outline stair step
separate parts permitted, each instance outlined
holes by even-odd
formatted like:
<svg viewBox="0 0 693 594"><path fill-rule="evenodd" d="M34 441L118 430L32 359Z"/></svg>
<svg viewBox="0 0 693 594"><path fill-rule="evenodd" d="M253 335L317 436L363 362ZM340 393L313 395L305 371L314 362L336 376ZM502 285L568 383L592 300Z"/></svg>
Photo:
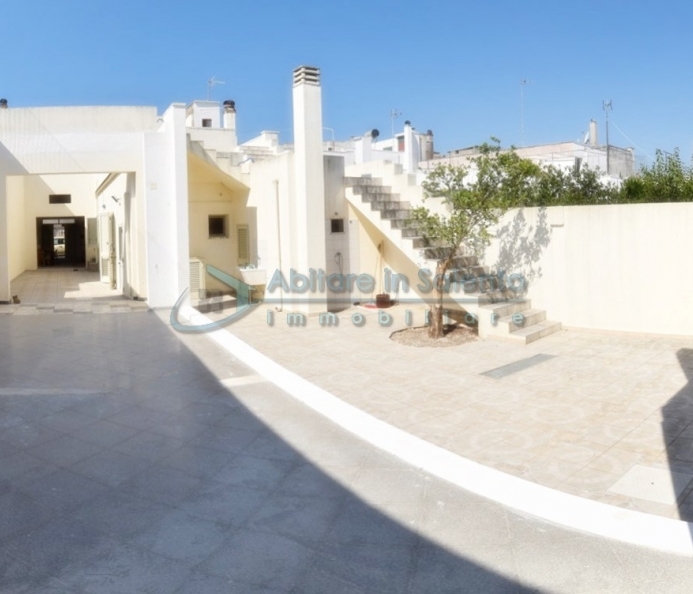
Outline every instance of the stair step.
<svg viewBox="0 0 693 594"><path fill-rule="evenodd" d="M393 209L389 210L381 210L381 218L387 220L398 220L409 221L411 216L411 211L404 209Z"/></svg>
<svg viewBox="0 0 693 594"><path fill-rule="evenodd" d="M391 228L396 229L400 229L409 228L408 219L406 218L389 218L383 217L383 220L389 220Z"/></svg>
<svg viewBox="0 0 693 594"><path fill-rule="evenodd" d="M447 247L433 246L427 246L424 251L424 259L431 260L437 260L446 258L450 253L452 249Z"/></svg>
<svg viewBox="0 0 693 594"><path fill-rule="evenodd" d="M478 258L475 256L456 256L452 262L452 266L459 268L466 268L474 266L478 266Z"/></svg>
<svg viewBox="0 0 693 594"><path fill-rule="evenodd" d="M366 203L376 204L378 203L391 202L396 195L389 194L381 192L372 192L370 193L366 193L360 194L362 201Z"/></svg>
<svg viewBox="0 0 693 594"><path fill-rule="evenodd" d="M370 202L372 210L381 210L402 209L411 212L411 204L407 201L393 200L390 199L381 201L379 200Z"/></svg>
<svg viewBox="0 0 693 594"><path fill-rule="evenodd" d="M495 314L500 317L504 317L519 312L523 312L531 308L531 300L527 299L511 299L506 302L491 303L480 306L491 314Z"/></svg>
<svg viewBox="0 0 693 594"><path fill-rule="evenodd" d="M506 336L494 336L494 338L500 338L503 340L510 340L524 344L528 344L562 330L562 326L561 322L546 320L523 328L513 332Z"/></svg>
<svg viewBox="0 0 693 594"><path fill-rule="evenodd" d="M501 317L497 320L497 324L502 325L507 325L511 333L539 323L546 320L546 311L537 309L527 309L520 312L515 312ZM520 324L516 324L514 320L514 316L522 316L522 321Z"/></svg>
<svg viewBox="0 0 693 594"><path fill-rule="evenodd" d="M464 293L463 297L466 300L473 300L477 301L480 307L495 304L502 303L504 304L509 302L515 298L511 291L505 290L496 290L498 291L478 292L472 292ZM463 295L457 294L461 297Z"/></svg>
<svg viewBox="0 0 693 594"><path fill-rule="evenodd" d="M376 178L361 176L359 177L344 177L345 185L354 188L352 189L360 188L368 186L381 186L383 181L379 178Z"/></svg>
<svg viewBox="0 0 693 594"><path fill-rule="evenodd" d="M350 189L354 195L359 195L364 196L376 194L381 194L390 196L396 194L393 194L390 187L386 186L375 185L373 186L355 186Z"/></svg>

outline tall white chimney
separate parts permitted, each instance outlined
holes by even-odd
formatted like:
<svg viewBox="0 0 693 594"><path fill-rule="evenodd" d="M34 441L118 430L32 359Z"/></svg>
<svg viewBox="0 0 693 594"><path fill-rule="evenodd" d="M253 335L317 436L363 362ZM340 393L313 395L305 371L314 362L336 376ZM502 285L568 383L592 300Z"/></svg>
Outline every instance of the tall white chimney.
<svg viewBox="0 0 693 594"><path fill-rule="evenodd" d="M598 147L598 141L597 122L593 119L591 119L589 127L589 143L591 147Z"/></svg>
<svg viewBox="0 0 693 594"><path fill-rule="evenodd" d="M295 267L300 274L308 275L311 269L324 272L326 264L325 225L325 195L323 153L322 102L321 97L320 72L318 68L307 66L301 66L293 71L294 172L295 184L295 211L296 233L294 239L296 251ZM300 308L308 312L319 312L326 311L326 292L302 295L309 298L309 303Z"/></svg>
<svg viewBox="0 0 693 594"><path fill-rule="evenodd" d="M231 100L225 100L223 103L223 129L233 130L235 133L236 127L236 115L235 102Z"/></svg>

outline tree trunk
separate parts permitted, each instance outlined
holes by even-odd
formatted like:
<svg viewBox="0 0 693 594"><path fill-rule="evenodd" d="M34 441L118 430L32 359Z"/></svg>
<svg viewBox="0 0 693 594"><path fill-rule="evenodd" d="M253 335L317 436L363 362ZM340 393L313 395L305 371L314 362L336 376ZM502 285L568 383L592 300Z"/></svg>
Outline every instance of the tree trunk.
<svg viewBox="0 0 693 594"><path fill-rule="evenodd" d="M449 265L450 257L445 260L438 261L436 265L435 278L435 296L436 300L431 309L428 333L430 339L438 339L444 337L443 318L443 298L445 278L445 273Z"/></svg>

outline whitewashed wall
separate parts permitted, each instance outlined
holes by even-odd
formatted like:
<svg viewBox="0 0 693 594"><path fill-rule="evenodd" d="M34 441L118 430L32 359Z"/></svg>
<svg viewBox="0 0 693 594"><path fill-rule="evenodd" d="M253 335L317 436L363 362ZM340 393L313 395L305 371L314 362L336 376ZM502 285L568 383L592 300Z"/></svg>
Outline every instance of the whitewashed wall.
<svg viewBox="0 0 693 594"><path fill-rule="evenodd" d="M560 321L568 327L682 335L693 335L693 275L689 272L693 253L693 203L652 204L551 207L547 209L529 208L508 212L500 223L498 236L486 252L486 264L525 275L529 286L528 295L534 306L547 309L549 318Z"/></svg>

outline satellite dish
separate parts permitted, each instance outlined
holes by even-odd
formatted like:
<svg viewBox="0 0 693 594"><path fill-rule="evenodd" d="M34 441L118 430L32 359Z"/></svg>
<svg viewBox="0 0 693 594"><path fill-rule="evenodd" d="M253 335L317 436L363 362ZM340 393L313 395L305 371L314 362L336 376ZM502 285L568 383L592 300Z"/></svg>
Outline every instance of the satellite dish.
<svg viewBox="0 0 693 594"><path fill-rule="evenodd" d="M582 143L585 144L587 144L589 140L589 131L585 133Z"/></svg>
<svg viewBox="0 0 693 594"><path fill-rule="evenodd" d="M372 129L370 133L372 139L375 140L378 136L379 138L380 133L378 129Z"/></svg>

